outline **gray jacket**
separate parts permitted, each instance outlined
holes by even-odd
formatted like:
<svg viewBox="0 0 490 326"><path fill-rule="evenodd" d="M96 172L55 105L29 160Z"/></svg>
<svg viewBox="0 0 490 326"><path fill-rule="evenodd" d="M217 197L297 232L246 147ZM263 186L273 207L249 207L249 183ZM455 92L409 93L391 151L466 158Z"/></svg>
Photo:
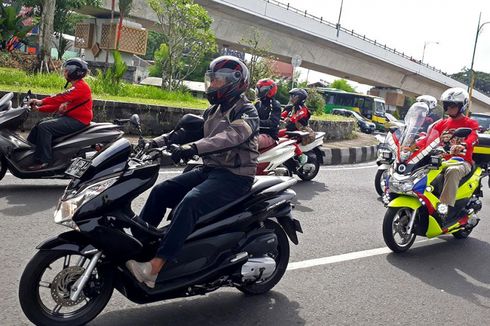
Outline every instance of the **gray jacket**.
<svg viewBox="0 0 490 326"><path fill-rule="evenodd" d="M223 111L220 105L214 105L207 109L203 114L204 124L199 136L197 136L195 131L190 132L182 130L174 134L170 139L171 143L182 144L194 142L199 155L202 157L205 166L223 168L227 169L235 174L245 176L255 176L257 162L257 158L259 154L257 137L259 129L259 117L256 109L244 95L230 109ZM161 143L161 137L154 139L157 143Z"/></svg>

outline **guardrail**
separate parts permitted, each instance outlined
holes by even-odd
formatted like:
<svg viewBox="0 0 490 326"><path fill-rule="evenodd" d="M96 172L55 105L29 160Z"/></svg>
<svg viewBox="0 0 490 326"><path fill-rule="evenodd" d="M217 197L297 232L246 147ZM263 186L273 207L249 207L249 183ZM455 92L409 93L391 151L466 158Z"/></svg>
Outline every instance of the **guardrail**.
<svg viewBox="0 0 490 326"><path fill-rule="evenodd" d="M275 0L262 0L266 2L296 13L303 16L314 20L320 23L325 24L334 28L363 40L369 43L382 48L426 67L432 70L440 73L444 75L449 76L447 73L435 67L422 62L421 60L417 60L411 56L406 55L404 52L397 51L396 49L388 47L386 44L381 43L376 40L371 39L363 35L357 33L352 30L347 29L325 20L321 17L314 16L306 11L308 10L302 10L292 7L289 3L285 3Z"/></svg>

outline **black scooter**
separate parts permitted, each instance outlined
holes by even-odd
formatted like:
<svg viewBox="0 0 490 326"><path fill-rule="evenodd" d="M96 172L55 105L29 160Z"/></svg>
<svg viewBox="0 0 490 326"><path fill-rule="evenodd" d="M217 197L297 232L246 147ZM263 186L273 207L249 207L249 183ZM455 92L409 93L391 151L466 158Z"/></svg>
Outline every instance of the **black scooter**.
<svg viewBox="0 0 490 326"><path fill-rule="evenodd" d="M104 308L111 297L114 287L131 301L142 304L174 298L202 295L224 286L235 287L246 294L261 294L270 290L279 282L286 270L289 259L289 238L294 244L298 244L297 232L302 232L300 223L291 216L292 200L296 193L288 188L296 182L293 178L269 176L257 177L250 193L235 201L200 218L193 233L188 237L183 248L174 261L168 262L158 276L155 288L151 289L136 280L126 267L125 262L129 260L148 261L155 255L159 241L166 235L167 227L158 229L147 225L131 209L131 201L155 183L160 166L157 162L162 153L169 155L165 148L155 149L142 149L143 153L135 154L127 140L121 138L90 160L79 158L65 172L73 177L62 197L55 212L55 222L74 229L42 243L37 247L38 251L25 268L20 281L19 296L22 309L29 320L37 325L82 325L96 317Z"/></svg>
<svg viewBox="0 0 490 326"><path fill-rule="evenodd" d="M12 103L13 93L8 93L0 99L0 181L8 170L15 176L22 179L53 178L66 178L64 172L74 158L79 157L86 158L100 150L105 146L122 137L123 133L117 125L110 123L92 123L86 127L74 133L57 138L53 140L53 164L44 169L29 172L28 167L36 163L34 159L34 146L14 131L26 120L31 110L27 102L31 96L30 90L22 101L22 105L17 108L12 108Z"/></svg>

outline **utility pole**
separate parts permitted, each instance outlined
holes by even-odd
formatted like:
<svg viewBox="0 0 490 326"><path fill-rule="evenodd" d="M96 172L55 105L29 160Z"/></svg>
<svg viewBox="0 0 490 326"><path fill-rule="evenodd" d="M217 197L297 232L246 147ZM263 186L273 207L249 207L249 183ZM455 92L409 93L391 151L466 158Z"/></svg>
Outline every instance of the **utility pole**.
<svg viewBox="0 0 490 326"><path fill-rule="evenodd" d="M339 13L338 21L336 26L337 30L337 37L339 36L340 26L340 21L342 12L343 4L343 0L341 0L341 4L340 8Z"/></svg>

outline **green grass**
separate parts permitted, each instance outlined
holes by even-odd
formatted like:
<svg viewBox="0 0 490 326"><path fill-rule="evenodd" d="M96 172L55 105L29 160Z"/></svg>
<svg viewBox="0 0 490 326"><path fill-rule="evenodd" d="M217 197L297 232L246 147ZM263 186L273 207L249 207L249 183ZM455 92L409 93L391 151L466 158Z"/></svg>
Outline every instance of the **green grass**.
<svg viewBox="0 0 490 326"><path fill-rule="evenodd" d="M93 87L93 98L95 99L147 104L186 108L206 109L209 105L206 100L193 97L190 93L180 92L171 92L162 90L156 87L129 84L123 83L120 94L116 96L99 92L97 87ZM62 91L66 81L61 75L55 73L47 74L28 74L24 71L8 68L0 68L0 90L4 91L23 92L30 90L35 94L48 95ZM87 81L92 87L97 83L93 77L88 77Z"/></svg>
<svg viewBox="0 0 490 326"><path fill-rule="evenodd" d="M348 118L343 116L330 114L320 113L322 114L313 114L311 117L312 120L329 121L352 121L355 119L351 118Z"/></svg>

